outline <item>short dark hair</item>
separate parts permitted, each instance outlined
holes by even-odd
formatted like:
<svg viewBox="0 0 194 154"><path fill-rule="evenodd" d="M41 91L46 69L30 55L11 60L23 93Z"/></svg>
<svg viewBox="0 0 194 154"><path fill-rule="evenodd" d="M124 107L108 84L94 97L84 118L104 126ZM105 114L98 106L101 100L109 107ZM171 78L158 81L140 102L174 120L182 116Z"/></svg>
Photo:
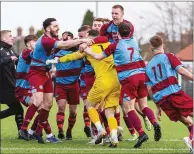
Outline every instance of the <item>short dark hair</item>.
<svg viewBox="0 0 194 154"><path fill-rule="evenodd" d="M122 12L123 10L124 12L124 10L123 6L119 5L115 5L111 8L117 9L115 8L120 8Z"/></svg>
<svg viewBox="0 0 194 154"><path fill-rule="evenodd" d="M36 41L38 38L34 35L27 35L24 39L25 46L29 41L33 40Z"/></svg>
<svg viewBox="0 0 194 154"><path fill-rule="evenodd" d="M152 37L151 38L149 41L152 46L156 49L162 45L163 43L162 37L158 35L156 35Z"/></svg>
<svg viewBox="0 0 194 154"><path fill-rule="evenodd" d="M130 30L130 24L129 23L121 22L118 26L118 32L120 33L121 37L125 37L129 36L131 28Z"/></svg>
<svg viewBox="0 0 194 154"><path fill-rule="evenodd" d="M62 33L62 37L63 35L63 34L67 33L69 37L70 36L71 38L75 37L72 35L74 34L69 31L66 31Z"/></svg>
<svg viewBox="0 0 194 154"><path fill-rule="evenodd" d="M103 23L107 23L111 21L107 18L104 18Z"/></svg>
<svg viewBox="0 0 194 154"><path fill-rule="evenodd" d="M88 35L90 36L94 36L93 37L99 36L99 31L97 30L91 29L93 30L88 31Z"/></svg>
<svg viewBox="0 0 194 154"><path fill-rule="evenodd" d="M46 31L46 28L50 25L52 24L50 23L57 20L54 18L47 18L43 23L43 27Z"/></svg>
<svg viewBox="0 0 194 154"><path fill-rule="evenodd" d="M92 21L94 22L95 21L101 22L104 22L104 18L96 18Z"/></svg>
<svg viewBox="0 0 194 154"><path fill-rule="evenodd" d="M78 32L89 30L91 30L91 26L89 25L84 25L78 29Z"/></svg>

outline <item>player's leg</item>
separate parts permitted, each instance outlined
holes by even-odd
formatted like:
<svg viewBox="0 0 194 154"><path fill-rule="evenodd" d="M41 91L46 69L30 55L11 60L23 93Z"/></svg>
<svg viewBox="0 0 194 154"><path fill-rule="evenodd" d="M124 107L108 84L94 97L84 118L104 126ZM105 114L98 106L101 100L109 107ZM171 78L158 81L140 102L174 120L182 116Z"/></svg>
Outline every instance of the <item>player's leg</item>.
<svg viewBox="0 0 194 154"><path fill-rule="evenodd" d="M65 112L67 101L68 90L65 85L57 84L56 85L56 91L55 89L56 94L56 98L58 109L58 111L56 115L56 119L58 130L58 138L63 139L65 139L64 130L63 131L65 116Z"/></svg>
<svg viewBox="0 0 194 154"><path fill-rule="evenodd" d="M57 98L58 113L57 111L56 119L58 130L58 138L63 139L65 139L64 130L63 131L64 126L65 116L65 112L67 100L65 98L61 98L58 100Z"/></svg>
<svg viewBox="0 0 194 154"><path fill-rule="evenodd" d="M149 120L143 113L140 109L139 106L138 99L135 104L135 109L140 116L142 117L145 125L145 128L149 131L151 131L151 127L152 129L151 124Z"/></svg>
<svg viewBox="0 0 194 154"><path fill-rule="evenodd" d="M155 141L159 141L160 140L162 135L161 132L161 128L158 122L157 121L155 116L153 112L147 105L147 97L143 97L145 98L141 98L138 100L140 109L141 109L144 114L145 115L146 115L153 126L154 128L154 133L155 131L154 136Z"/></svg>
<svg viewBox="0 0 194 154"><path fill-rule="evenodd" d="M68 140L72 140L72 130L76 121L77 109L77 105L80 104L79 89L79 84L77 83L72 84L69 88L67 86L68 90L67 91L67 99L69 106L69 111L68 126L66 133L66 139Z"/></svg>
<svg viewBox="0 0 194 154"><path fill-rule="evenodd" d="M148 137L146 133L145 133L141 124L141 122L139 118L134 110L135 99L136 98L132 99L128 102L124 102L125 104L125 109L128 114L128 122L132 124L131 125L135 128L135 130L138 132L139 136L137 143L133 146L136 148L137 148L141 146L143 142L147 141L148 139Z"/></svg>
<svg viewBox="0 0 194 154"><path fill-rule="evenodd" d="M114 115L117 121L118 129L118 140L121 141L122 141L123 137L122 135L123 131L123 129L120 125L120 111L119 106L118 106L115 111L115 115Z"/></svg>
<svg viewBox="0 0 194 154"><path fill-rule="evenodd" d="M42 104L43 102L43 86L47 80L47 76L43 76L40 74L36 72L30 72L29 75L29 81L31 88L32 95L33 99L33 104L29 106L26 112L26 113L23 123L21 127L21 133L26 134L28 126L38 109Z"/></svg>
<svg viewBox="0 0 194 154"><path fill-rule="evenodd" d="M110 130L111 138L111 143L110 147L116 147L118 144L118 138L117 134L118 124L116 119L114 115L115 115L115 113L116 107L108 107L110 108L106 108L105 111L105 112L107 119Z"/></svg>
<svg viewBox="0 0 194 154"><path fill-rule="evenodd" d="M128 111L127 113L128 109L127 111L128 107L128 104L126 103L122 103L121 108L122 108L123 116L124 121L132 137L127 140L129 141L133 141L137 140L138 136L136 134L135 130L133 126L128 120ZM125 100L124 102L128 101L129 100Z"/></svg>
<svg viewBox="0 0 194 154"><path fill-rule="evenodd" d="M84 125L84 131L87 137L91 137L90 122L90 120L86 106L86 100L88 93L86 89L86 87L80 86L80 96L82 99L84 104L83 117L85 127Z"/></svg>
<svg viewBox="0 0 194 154"><path fill-rule="evenodd" d="M21 127L20 134L23 138L23 139L28 140L28 134L27 130L29 125L31 121L38 109L41 105L43 102L43 92L36 92L34 93L33 94L33 101L32 105L29 106L26 112L26 113L23 123Z"/></svg>
<svg viewBox="0 0 194 154"><path fill-rule="evenodd" d="M72 130L74 126L76 121L77 111L76 112L77 108L77 105L70 105L69 103L69 114L68 123L68 127L66 131L66 140L72 140Z"/></svg>

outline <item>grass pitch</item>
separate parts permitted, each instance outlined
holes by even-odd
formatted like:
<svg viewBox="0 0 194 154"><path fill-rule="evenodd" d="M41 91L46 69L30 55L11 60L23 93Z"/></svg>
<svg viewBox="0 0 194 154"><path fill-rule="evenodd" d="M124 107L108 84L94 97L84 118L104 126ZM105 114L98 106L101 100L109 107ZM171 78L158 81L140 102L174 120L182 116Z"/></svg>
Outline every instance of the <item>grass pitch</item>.
<svg viewBox="0 0 194 154"><path fill-rule="evenodd" d="M128 142L127 140L130 136L129 132L125 125L122 116L121 112L121 126L125 129L123 134L124 140L120 142L118 147L113 149L109 148L108 145L103 146L101 145L87 145L88 140L83 130L84 128L83 115L82 117L83 107L82 101L78 107L77 120L72 132L73 140L71 141L63 141L62 143L56 144L47 143L45 144L39 144L35 141L26 141L17 139L17 135L16 131L17 129L15 123L14 116L1 120L1 153L6 154L4 153L23 154L45 154L69 153L84 154L82 153L99 154L121 154L125 153L147 154L171 153L178 154L185 154L189 153L187 148L183 141L183 137L188 135L188 130L183 124L179 122L175 123L170 121L166 115L162 112L162 119L160 122L162 129L162 139L156 143L153 138L154 133L153 129L149 132L145 129L146 133L148 134L149 138L148 142L143 144L140 149L134 149L133 146L136 142ZM57 136L58 131L57 130L56 120L57 106L55 101L49 117L49 121L51 125L53 133ZM67 127L68 111L68 107L65 114L65 119L64 130L66 131ZM150 101L149 105L156 113L156 109L154 103ZM6 105L1 105L1 110L6 109ZM144 125L143 120L141 125Z"/></svg>

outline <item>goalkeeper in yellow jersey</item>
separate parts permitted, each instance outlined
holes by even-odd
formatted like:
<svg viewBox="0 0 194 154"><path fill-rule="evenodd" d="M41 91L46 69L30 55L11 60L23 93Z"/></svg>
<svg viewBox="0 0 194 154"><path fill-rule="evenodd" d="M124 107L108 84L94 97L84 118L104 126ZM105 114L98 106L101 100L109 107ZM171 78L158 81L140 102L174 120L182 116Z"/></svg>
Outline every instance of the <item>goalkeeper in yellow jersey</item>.
<svg viewBox="0 0 194 154"><path fill-rule="evenodd" d="M79 50L78 52L71 54L69 54L56 60L60 62L66 62L79 59L86 57L87 59L91 64L94 69L96 76L95 82L94 82L93 86L89 92L87 98L86 106L88 111L89 116L91 120L95 125L98 131L98 137L96 141L95 140L95 144L100 144L105 136L105 131L101 124L98 113L96 110L96 106L103 102L103 106L105 110L105 114L107 118L109 127L111 132L111 142L110 147L116 147L118 143L117 132L117 122L114 116L115 110L119 104L120 90L121 89L116 70L115 71L113 58L114 57L110 56L101 61L99 61L86 54L85 52L81 53ZM101 53L107 48L110 43L109 43L107 38L103 36L102 35L100 39L98 39L99 32L95 30L90 30L89 33L89 37L95 40L93 41L96 42L100 41L100 43L96 43L91 46L86 48L92 48L92 51L96 53ZM82 47L85 46L83 43Z"/></svg>

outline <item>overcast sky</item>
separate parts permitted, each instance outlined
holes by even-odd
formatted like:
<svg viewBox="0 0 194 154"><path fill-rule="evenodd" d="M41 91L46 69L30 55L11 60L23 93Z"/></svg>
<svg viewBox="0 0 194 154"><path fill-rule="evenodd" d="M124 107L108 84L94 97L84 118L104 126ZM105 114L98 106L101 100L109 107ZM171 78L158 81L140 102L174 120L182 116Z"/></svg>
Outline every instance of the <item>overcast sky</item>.
<svg viewBox="0 0 194 154"><path fill-rule="evenodd" d="M18 26L23 27L23 34L26 35L28 34L28 30L30 26L34 26L36 30L37 29L41 29L43 20L49 17L55 17L58 21L60 25L60 33L67 30L72 32L75 34L82 23L83 17L88 8L89 9L94 12L95 17L96 15L96 2L1 2L1 29L11 29L16 36L16 30ZM152 3L150 2L98 2L98 17L105 17L111 19L111 9L113 5L118 4L124 6L125 12L125 16L124 14L125 19L131 21L135 25L135 29L138 30L140 25L139 24L140 20L139 16L142 16L142 11L146 11L149 7L154 8Z"/></svg>
<svg viewBox="0 0 194 154"><path fill-rule="evenodd" d="M72 31L76 36L78 28L81 26L83 19L84 15L88 9L94 12L94 16L96 16L96 2L1 2L1 29L8 29L12 30L14 37L16 34L16 30L19 25L23 28L23 35L28 35L30 26L34 26L36 30L42 28L42 23L45 19L49 17L53 17L57 19L59 23L60 27L60 34L65 31ZM98 17L102 17L111 19L111 14L112 6L116 4L120 4L124 7L125 11L124 19L131 21L135 27L135 32L139 32L139 29L143 27L146 23L152 23L154 11L157 13L157 10L152 2L98 2ZM153 30L148 32L144 31L145 35L145 39L148 39L152 35L154 35L156 31Z"/></svg>

